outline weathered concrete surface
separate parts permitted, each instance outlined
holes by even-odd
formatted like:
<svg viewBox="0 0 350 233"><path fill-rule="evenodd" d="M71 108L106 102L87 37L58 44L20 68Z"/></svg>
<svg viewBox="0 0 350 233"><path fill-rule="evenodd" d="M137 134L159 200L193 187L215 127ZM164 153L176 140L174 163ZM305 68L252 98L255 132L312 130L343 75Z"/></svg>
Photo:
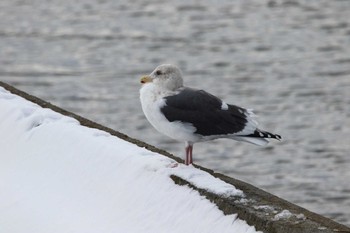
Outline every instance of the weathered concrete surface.
<svg viewBox="0 0 350 233"><path fill-rule="evenodd" d="M268 233L313 233L350 232L350 228L293 204L255 187L249 184L202 167L195 166L210 173L214 176L223 180L233 185L245 193L245 197L223 197L198 188L187 182L187 181L175 176L171 177L177 185L187 185L198 191L202 195L214 203L226 214L237 213L239 218L244 219L248 224L253 225L259 230ZM12 93L20 96L45 108L49 108L64 115L72 117L78 120L81 124L85 126L102 130L127 141L169 157L179 162L183 162L183 160L165 151L135 139L131 138L126 135L114 130L96 123L73 113L67 111L51 104L36 97L28 94L0 81L0 85ZM288 210L289 218L278 218L279 214L284 210Z"/></svg>

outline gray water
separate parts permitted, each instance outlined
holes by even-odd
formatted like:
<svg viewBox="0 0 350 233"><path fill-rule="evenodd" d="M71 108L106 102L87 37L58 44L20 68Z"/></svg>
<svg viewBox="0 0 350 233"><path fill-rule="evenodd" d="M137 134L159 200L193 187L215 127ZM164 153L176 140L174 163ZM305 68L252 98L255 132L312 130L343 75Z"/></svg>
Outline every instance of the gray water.
<svg viewBox="0 0 350 233"><path fill-rule="evenodd" d="M250 183L299 205L350 226L350 5L350 0L295 0L179 1L169 3L158 0L141 1L71 0L50 1L40 0L25 1L1 0L0 5L0 79L52 103L183 157L184 145L164 137L153 129L143 115L139 102L139 76L150 73L157 65L164 63L174 63L183 70L186 85L204 89L222 98L227 102L249 108L253 108L258 115L261 128L280 134L285 138L282 142L274 141L264 148L229 140L220 140L194 145L194 162Z"/></svg>

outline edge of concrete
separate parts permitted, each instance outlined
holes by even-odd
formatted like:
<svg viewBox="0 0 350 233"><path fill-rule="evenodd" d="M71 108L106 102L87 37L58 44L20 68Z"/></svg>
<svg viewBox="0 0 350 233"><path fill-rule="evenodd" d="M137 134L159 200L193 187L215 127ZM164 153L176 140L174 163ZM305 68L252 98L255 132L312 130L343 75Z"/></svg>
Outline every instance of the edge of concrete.
<svg viewBox="0 0 350 233"><path fill-rule="evenodd" d="M218 195L196 187L180 177L174 176L170 176L177 185L187 185L196 190L202 195L218 206L226 215L236 213L240 219L245 220L249 225L253 225L258 230L268 233L299 233L303 232L314 233L318 232L323 233L339 232L346 233L350 233L350 228L327 218L307 210L242 181L232 178L203 167L195 165L198 168L206 171L212 175L240 189L245 193L245 197L226 197ZM58 107L52 104L18 89L6 83L0 81L0 86L13 93L39 105L45 108L49 108L64 115L72 117L79 121L81 125L102 130L129 142L171 158L179 162L183 162L183 160L163 150L157 148L144 142L137 140L117 131L99 124L73 113ZM283 212L285 209L288 217L284 217ZM281 216L279 219L277 216Z"/></svg>

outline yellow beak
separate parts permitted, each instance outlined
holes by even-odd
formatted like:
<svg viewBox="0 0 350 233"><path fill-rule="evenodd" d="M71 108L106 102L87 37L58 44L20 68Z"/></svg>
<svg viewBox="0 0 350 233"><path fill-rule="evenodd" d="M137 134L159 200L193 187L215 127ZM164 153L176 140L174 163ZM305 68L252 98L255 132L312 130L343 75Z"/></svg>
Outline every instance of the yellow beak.
<svg viewBox="0 0 350 233"><path fill-rule="evenodd" d="M140 80L141 83L143 84L148 83L153 81L153 79L148 75L144 75L146 76L142 76Z"/></svg>

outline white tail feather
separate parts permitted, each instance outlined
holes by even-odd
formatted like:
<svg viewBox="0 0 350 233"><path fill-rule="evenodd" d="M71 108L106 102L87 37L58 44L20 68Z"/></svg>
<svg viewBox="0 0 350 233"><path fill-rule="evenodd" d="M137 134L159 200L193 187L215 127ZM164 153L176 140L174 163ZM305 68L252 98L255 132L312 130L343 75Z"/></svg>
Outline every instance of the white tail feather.
<svg viewBox="0 0 350 233"><path fill-rule="evenodd" d="M241 141L247 142L260 146L264 146L268 144L269 142L269 140L265 138L248 137L243 137L235 136L231 138L238 141Z"/></svg>

